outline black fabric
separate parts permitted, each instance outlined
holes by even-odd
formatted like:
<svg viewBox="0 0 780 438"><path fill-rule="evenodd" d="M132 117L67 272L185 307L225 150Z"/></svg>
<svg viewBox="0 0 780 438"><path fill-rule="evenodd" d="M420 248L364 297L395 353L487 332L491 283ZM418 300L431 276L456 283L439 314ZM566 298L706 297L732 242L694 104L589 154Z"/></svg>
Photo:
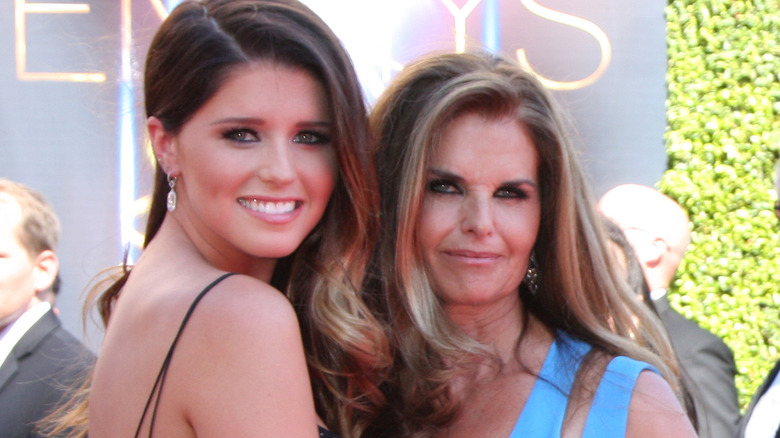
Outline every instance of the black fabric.
<svg viewBox="0 0 780 438"><path fill-rule="evenodd" d="M686 318L671 307L667 297L663 296L653 302L669 335L672 346L679 360L681 367L689 378L688 388L693 398L699 425L698 435L702 438L733 438L736 432L739 419L739 408L737 392L734 380L737 370L732 350L717 336L701 327L693 321Z"/></svg>
<svg viewBox="0 0 780 438"><path fill-rule="evenodd" d="M36 429L36 423L45 417L71 394L71 390L77 386L91 369L95 359L94 354L64 328L54 312L49 310L33 325L27 331L17 343L0 368L0 437L44 437Z"/></svg>

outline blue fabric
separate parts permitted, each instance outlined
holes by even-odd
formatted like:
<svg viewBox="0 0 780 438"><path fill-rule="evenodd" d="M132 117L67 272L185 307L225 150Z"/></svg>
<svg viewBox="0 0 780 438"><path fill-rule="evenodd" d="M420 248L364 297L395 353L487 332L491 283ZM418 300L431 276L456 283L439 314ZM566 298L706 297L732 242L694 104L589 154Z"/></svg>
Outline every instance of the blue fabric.
<svg viewBox="0 0 780 438"><path fill-rule="evenodd" d="M584 358L591 349L589 344L560 333L558 337L552 344L530 395L511 433L509 438L531 437L536 438L546 437L555 438L560 437L567 405L577 372ZM624 437L625 433L631 395L639 373L644 370L658 371L648 364L618 355L609 363L596 391L583 433L583 438Z"/></svg>

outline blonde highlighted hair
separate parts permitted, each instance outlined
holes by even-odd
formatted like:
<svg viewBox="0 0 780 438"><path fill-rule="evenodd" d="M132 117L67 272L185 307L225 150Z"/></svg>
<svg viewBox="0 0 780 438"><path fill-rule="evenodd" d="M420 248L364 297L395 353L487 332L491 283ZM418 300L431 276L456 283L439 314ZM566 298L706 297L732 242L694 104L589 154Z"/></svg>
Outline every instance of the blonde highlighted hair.
<svg viewBox="0 0 780 438"><path fill-rule="evenodd" d="M383 224L377 263L376 286L387 293L388 313L398 348L395 366L386 389L392 405L376 428L379 437L384 429L393 428L402 436L430 436L457 416L458 404L449 390L454 364L461 364L474 354L485 354L486 349L467 337L448 320L430 286L415 237L415 228L421 205L429 159L448 123L461 114L476 113L491 118L512 117L527 128L537 149L539 160L538 170L541 207L541 223L534 251L540 274L538 292L533 294L522 284L520 292L524 313L533 315L553 331L560 330L593 345L599 353L631 357L654 365L678 392L678 368L669 343L657 319L634 296L614 265L600 218L574 146L567 136L568 126L550 93L530 74L511 62L488 53L430 55L404 68L374 107L369 120L376 140L375 160L378 166Z"/></svg>

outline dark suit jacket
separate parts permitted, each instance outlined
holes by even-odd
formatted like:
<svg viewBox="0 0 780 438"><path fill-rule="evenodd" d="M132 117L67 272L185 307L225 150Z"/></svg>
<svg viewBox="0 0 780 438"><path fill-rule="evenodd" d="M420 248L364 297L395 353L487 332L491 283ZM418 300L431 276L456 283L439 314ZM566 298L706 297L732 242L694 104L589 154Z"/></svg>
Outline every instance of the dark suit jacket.
<svg viewBox="0 0 780 438"><path fill-rule="evenodd" d="M733 438L736 431L740 413L735 383L736 367L732 350L718 337L672 309L666 296L653 301L662 321L666 327L674 350L682 368L693 388L689 388L694 400L699 424L699 435L703 438Z"/></svg>
<svg viewBox="0 0 780 438"><path fill-rule="evenodd" d="M753 397L744 415L739 423L738 432L736 436L738 438L743 438L745 433L746 426L756 404L760 398L767 390L780 371L780 361L778 361L756 392ZM775 437L780 436L780 429L777 430Z"/></svg>
<svg viewBox="0 0 780 438"><path fill-rule="evenodd" d="M71 390L82 381L94 361L94 355L60 325L60 321L53 312L49 311L36 322L19 341L0 368L0 436L7 438L40 436L34 433L35 422L40 420L50 413L63 398L64 394Z"/></svg>

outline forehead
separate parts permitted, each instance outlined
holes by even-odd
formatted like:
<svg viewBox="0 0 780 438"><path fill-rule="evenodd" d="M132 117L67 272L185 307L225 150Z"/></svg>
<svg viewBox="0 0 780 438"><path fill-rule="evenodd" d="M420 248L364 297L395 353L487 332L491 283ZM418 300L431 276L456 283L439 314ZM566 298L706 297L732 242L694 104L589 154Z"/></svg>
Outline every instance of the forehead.
<svg viewBox="0 0 780 438"><path fill-rule="evenodd" d="M538 153L528 130L522 123L511 117L488 117L478 113L466 113L455 118L443 127L439 143L432 149L431 165L435 167L442 165L456 168L452 170L473 172L486 176L509 172L522 174L526 177L536 177Z"/></svg>
<svg viewBox="0 0 780 438"><path fill-rule="evenodd" d="M254 109L266 102L270 105L281 105L303 101L303 103L318 107L327 107L327 94L323 85L315 76L306 69L272 61L257 61L232 69L211 100L212 105L216 102L241 109L249 110ZM257 98L262 95L262 99Z"/></svg>
<svg viewBox="0 0 780 438"><path fill-rule="evenodd" d="M0 227L4 228L15 228L20 221L22 216L22 210L20 204L9 194L4 192L0 192Z"/></svg>

